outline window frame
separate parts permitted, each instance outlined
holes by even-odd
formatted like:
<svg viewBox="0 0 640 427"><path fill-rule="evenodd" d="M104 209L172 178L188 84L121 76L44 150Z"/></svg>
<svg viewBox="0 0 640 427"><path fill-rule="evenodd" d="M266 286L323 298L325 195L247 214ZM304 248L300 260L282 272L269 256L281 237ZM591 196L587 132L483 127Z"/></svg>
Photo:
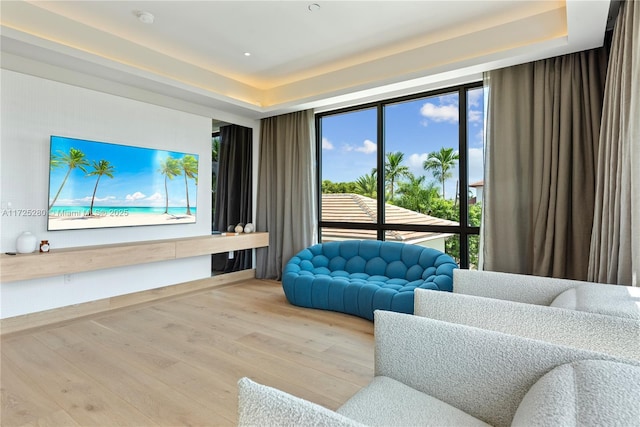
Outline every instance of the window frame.
<svg viewBox="0 0 640 427"><path fill-rule="evenodd" d="M322 241L322 228L333 228L377 230L377 240L385 241L386 230L450 233L458 236L460 252L459 256L461 268L469 268L469 250L468 237L480 234L480 226L469 226L469 207L468 156L469 152L468 141L468 105L467 94L469 90L483 88L483 81L479 81L459 85L357 105L319 113L315 114L316 141L322 141L322 118L367 109L375 108L377 113L377 170L384 172L378 174L377 185L377 223L366 223L322 221L322 144L316 144L316 159L317 163L316 186L316 191L318 215L318 241ZM385 106L398 103L412 101L422 98L451 94L458 92L458 151L459 155L458 168L460 186L459 191L459 225L427 225L387 223L384 216L385 212L385 181L384 177L385 163Z"/></svg>

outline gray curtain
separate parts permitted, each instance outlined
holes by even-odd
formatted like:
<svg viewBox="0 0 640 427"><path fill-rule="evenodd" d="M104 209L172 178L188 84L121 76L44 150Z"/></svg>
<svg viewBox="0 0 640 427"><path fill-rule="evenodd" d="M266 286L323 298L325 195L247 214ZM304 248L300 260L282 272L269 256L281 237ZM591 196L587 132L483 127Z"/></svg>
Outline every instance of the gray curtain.
<svg viewBox="0 0 640 427"><path fill-rule="evenodd" d="M213 220L213 229L224 232L229 225L245 224L252 221L252 129L237 125L229 125L220 127L220 141L215 207L215 214ZM229 259L228 254L214 254L212 260L214 269L219 271L230 272L252 268L252 250L243 251L235 251L233 259Z"/></svg>
<svg viewBox="0 0 640 427"><path fill-rule="evenodd" d="M603 93L606 70L606 49L597 49L492 71L485 76L489 90L487 118L487 141L485 149L485 185L483 204L483 222L481 230L481 268L488 270L585 280L587 275L595 190L595 171Z"/></svg>
<svg viewBox="0 0 640 427"><path fill-rule="evenodd" d="M309 110L263 119L261 123L260 153L256 227L258 231L269 231L269 247L257 250L256 277L280 280L284 264L299 251L317 241L317 207L315 172L316 168L314 118L313 112Z"/></svg>
<svg viewBox="0 0 640 427"><path fill-rule="evenodd" d="M640 188L640 2L628 1L622 4L614 29L606 86L598 159L596 200L588 277L590 281L638 286L640 281Z"/></svg>

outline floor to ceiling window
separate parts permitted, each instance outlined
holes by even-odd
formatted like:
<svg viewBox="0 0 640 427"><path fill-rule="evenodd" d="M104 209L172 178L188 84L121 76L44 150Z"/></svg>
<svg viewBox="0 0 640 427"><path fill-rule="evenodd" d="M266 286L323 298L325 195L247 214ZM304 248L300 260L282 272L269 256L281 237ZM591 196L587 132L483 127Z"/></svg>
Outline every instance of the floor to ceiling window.
<svg viewBox="0 0 640 427"><path fill-rule="evenodd" d="M319 173L320 241L355 239L392 240L432 247L448 253L464 268L476 268L478 261L478 248L483 182L484 91L481 82L324 113L316 115Z"/></svg>

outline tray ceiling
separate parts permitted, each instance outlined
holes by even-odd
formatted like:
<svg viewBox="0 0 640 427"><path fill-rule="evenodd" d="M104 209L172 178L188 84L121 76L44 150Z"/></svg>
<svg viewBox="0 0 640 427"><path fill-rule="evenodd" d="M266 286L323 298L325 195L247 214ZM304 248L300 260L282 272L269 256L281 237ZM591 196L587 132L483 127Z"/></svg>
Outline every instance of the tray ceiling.
<svg viewBox="0 0 640 427"><path fill-rule="evenodd" d="M78 71L212 107L230 109L250 116L259 117L302 108L319 107L393 93L412 91L447 80L478 76L486 70L598 46L602 44L610 4L609 0L581 1L435 1L21 1L1 1L2 52ZM140 11L148 11L155 18L153 24L143 24L137 17Z"/></svg>

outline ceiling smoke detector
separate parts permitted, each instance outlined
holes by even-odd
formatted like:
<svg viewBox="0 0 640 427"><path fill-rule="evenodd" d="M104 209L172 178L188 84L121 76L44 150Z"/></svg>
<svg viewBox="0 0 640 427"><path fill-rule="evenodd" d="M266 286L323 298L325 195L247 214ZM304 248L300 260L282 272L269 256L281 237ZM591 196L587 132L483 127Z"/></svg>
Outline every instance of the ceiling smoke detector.
<svg viewBox="0 0 640 427"><path fill-rule="evenodd" d="M134 11L135 16L137 17L139 21L145 24L151 24L153 23L155 19L154 15L149 12L145 11Z"/></svg>

